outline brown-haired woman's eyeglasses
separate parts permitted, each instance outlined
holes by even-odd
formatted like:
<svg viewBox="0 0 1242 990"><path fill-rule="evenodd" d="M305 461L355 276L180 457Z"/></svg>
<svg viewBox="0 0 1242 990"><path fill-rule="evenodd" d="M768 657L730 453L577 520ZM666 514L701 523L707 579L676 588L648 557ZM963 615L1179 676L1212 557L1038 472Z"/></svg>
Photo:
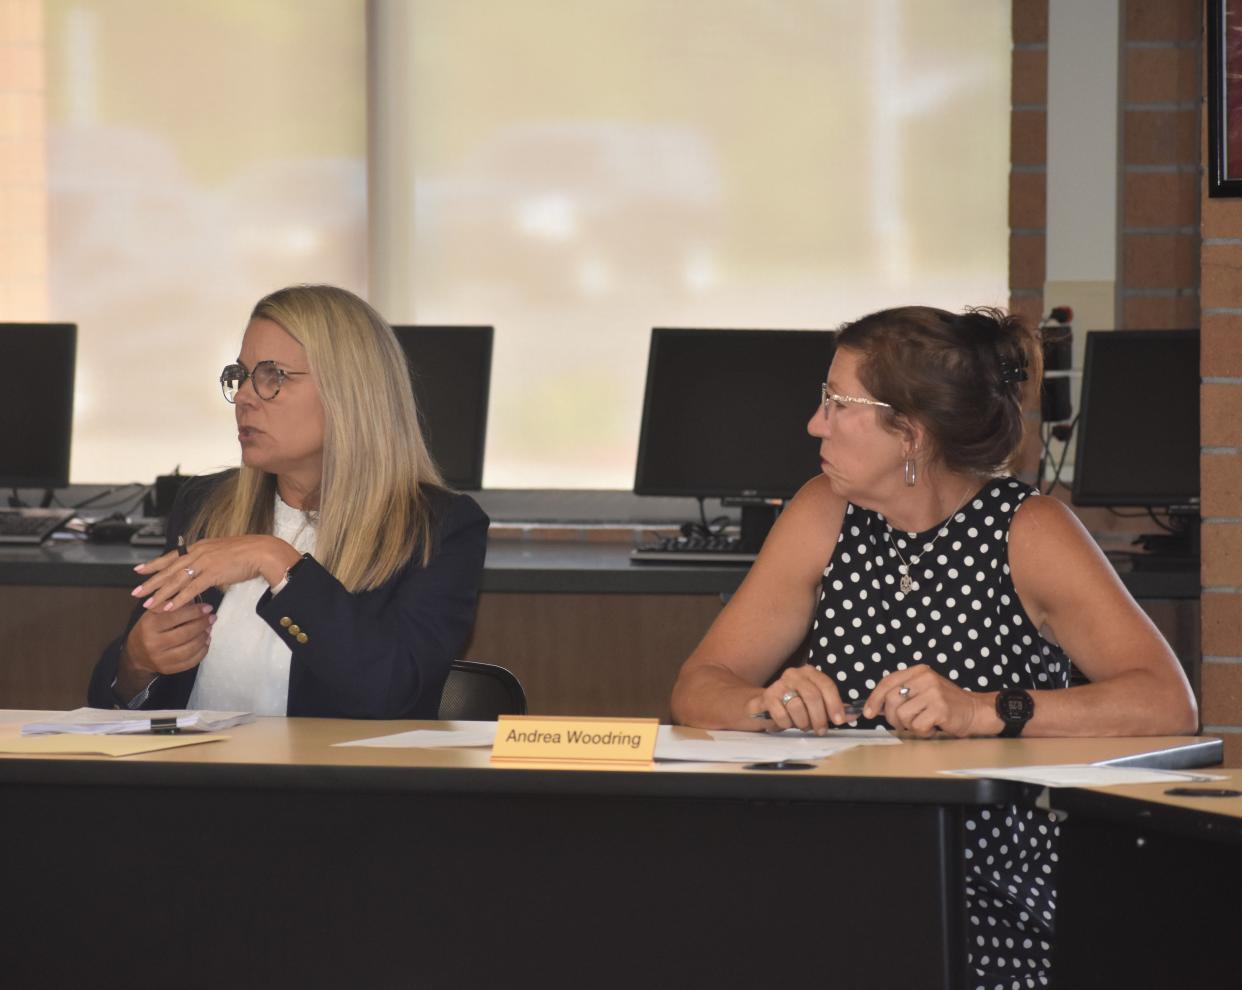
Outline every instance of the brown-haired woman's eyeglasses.
<svg viewBox="0 0 1242 990"><path fill-rule="evenodd" d="M879 407L892 409L892 404L868 398L852 396L831 392L826 382L821 384L821 403L825 419L828 418L830 404L834 403L841 407L848 405L857 405Z"/></svg>

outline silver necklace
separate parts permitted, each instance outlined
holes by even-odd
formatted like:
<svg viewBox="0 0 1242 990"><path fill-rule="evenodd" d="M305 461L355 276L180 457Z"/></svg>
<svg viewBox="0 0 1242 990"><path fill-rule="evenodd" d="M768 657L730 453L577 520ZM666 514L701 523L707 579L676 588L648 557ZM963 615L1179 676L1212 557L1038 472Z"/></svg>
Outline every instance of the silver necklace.
<svg viewBox="0 0 1242 990"><path fill-rule="evenodd" d="M957 514L970 498L969 490L966 496L953 511L938 530L935 536L925 550L918 554L912 554L908 563L898 548L892 536L891 524L885 535L891 548L897 555L901 563L899 569L901 576L898 587L904 596L910 594L914 586L914 582L910 572L913 565L917 564L924 554L930 553L941 536L945 533Z"/></svg>

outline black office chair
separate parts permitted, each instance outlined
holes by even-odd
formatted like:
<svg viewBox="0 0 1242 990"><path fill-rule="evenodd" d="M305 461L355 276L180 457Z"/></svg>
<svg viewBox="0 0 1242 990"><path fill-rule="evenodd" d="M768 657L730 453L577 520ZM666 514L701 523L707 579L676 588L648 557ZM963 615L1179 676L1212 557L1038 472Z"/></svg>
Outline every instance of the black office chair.
<svg viewBox="0 0 1242 990"><path fill-rule="evenodd" d="M527 710L525 693L517 677L505 668L497 665L465 660L453 662L443 690L438 716L442 720L495 720L501 715L524 715Z"/></svg>

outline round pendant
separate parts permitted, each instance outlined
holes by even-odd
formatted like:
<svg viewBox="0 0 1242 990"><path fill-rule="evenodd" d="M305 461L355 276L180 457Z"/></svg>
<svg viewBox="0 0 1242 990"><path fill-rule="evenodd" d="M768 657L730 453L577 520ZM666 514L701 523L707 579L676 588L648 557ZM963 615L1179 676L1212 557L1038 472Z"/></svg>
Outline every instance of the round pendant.
<svg viewBox="0 0 1242 990"><path fill-rule="evenodd" d="M903 594L908 594L912 591L913 583L912 578L907 574L903 574L900 579L899 585L900 589Z"/></svg>

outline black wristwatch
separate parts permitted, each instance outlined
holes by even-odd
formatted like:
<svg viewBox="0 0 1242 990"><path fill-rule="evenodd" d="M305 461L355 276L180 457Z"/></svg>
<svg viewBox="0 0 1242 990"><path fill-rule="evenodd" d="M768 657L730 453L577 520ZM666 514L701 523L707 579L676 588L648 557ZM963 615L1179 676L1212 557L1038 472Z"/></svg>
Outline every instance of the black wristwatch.
<svg viewBox="0 0 1242 990"><path fill-rule="evenodd" d="M996 699L996 712L1005 725L999 734L1000 738L1011 738L1019 736L1035 711L1034 699L1027 691L1020 689L1009 689L998 692Z"/></svg>

